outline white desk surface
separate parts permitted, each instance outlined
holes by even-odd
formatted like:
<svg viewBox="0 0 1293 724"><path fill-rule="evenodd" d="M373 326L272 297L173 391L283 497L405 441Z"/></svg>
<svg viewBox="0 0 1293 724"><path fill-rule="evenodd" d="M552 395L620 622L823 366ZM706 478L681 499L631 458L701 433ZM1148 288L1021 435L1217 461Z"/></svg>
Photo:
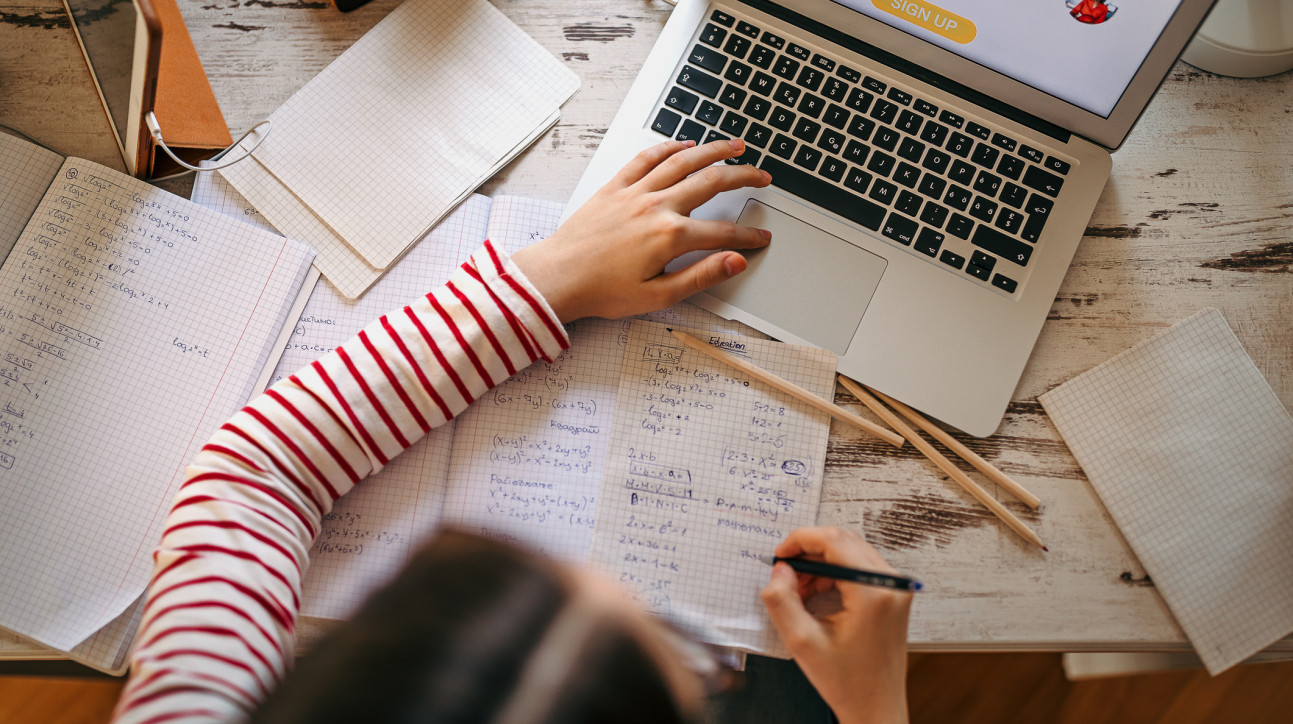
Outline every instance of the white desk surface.
<svg viewBox="0 0 1293 724"><path fill-rule="evenodd" d="M1284 404L1293 408L1293 73L1257 81L1220 78L1179 63L1115 159L1113 173L998 434L987 440L961 439L1042 498L1043 509L1027 519L1052 548L1048 555L1030 549L909 447L902 453L839 425L833 427L819 521L860 529L896 566L917 573L932 589L915 604L910 634L914 649L1164 650L1186 648L1184 637L1102 508L1035 397L1205 306L1219 307ZM493 0L498 7L582 77L582 90L565 107L560 124L481 190L565 201L671 10L662 0ZM379 0L345 15L320 0L178 0L234 136L264 118L399 2ZM59 0L3 0L0 10L0 121L61 152L120 167L98 99ZM0 656L36 658L43 649L0 633ZM305 644L322 623L306 621ZM1293 638L1276 645L1293 651Z"/></svg>

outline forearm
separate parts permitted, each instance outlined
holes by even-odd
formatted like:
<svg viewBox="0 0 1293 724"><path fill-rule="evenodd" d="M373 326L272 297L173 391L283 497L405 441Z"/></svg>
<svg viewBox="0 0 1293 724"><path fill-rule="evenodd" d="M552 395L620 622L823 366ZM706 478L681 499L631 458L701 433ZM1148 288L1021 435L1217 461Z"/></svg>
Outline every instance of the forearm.
<svg viewBox="0 0 1293 724"><path fill-rule="evenodd" d="M283 674L292 655L294 631L308 551L334 501L433 428L453 418L484 392L539 358L551 359L569 344L566 335L539 294L505 256L486 244L447 284L410 305L383 316L347 343L258 396L220 428L187 470L155 556L155 569L132 662L132 676L117 712L122 720L143 721L159 714L184 711L214 719L236 718L256 704Z"/></svg>

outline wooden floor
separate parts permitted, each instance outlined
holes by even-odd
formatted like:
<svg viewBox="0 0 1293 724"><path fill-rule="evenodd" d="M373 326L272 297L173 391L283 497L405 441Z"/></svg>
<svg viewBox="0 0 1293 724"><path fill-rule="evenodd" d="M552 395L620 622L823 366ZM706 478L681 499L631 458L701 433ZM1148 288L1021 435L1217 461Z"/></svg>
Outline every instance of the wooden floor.
<svg viewBox="0 0 1293 724"><path fill-rule="evenodd" d="M1200 724L1205 723L1284 724L1293 721L1293 662L1240 667L1213 679L1200 671L1182 671L1074 682L1065 680L1058 654L914 654L910 661L909 696L913 724L1009 724L1014 723L1099 724ZM95 724L107 721L122 682L109 679L0 676L0 724Z"/></svg>

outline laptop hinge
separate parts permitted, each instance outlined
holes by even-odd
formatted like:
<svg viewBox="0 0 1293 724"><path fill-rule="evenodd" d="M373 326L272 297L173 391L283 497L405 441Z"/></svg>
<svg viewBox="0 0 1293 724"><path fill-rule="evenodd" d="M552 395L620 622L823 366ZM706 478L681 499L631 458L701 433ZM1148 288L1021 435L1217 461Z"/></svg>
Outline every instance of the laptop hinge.
<svg viewBox="0 0 1293 724"><path fill-rule="evenodd" d="M910 76L1053 138L1063 143L1068 143L1072 135L1070 131L993 98L842 32L831 28L812 19L765 0L733 0L738 3L747 5L792 24L806 31L891 67Z"/></svg>

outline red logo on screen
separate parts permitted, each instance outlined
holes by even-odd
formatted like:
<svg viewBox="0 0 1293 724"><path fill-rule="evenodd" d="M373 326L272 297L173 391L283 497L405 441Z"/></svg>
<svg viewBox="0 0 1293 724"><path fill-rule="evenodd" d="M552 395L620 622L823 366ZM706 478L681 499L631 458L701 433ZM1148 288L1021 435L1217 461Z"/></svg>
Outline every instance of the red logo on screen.
<svg viewBox="0 0 1293 724"><path fill-rule="evenodd" d="M1069 13L1073 18L1082 23L1095 25L1103 23L1112 18L1117 11L1116 7L1101 0L1066 0L1066 5L1069 9Z"/></svg>

